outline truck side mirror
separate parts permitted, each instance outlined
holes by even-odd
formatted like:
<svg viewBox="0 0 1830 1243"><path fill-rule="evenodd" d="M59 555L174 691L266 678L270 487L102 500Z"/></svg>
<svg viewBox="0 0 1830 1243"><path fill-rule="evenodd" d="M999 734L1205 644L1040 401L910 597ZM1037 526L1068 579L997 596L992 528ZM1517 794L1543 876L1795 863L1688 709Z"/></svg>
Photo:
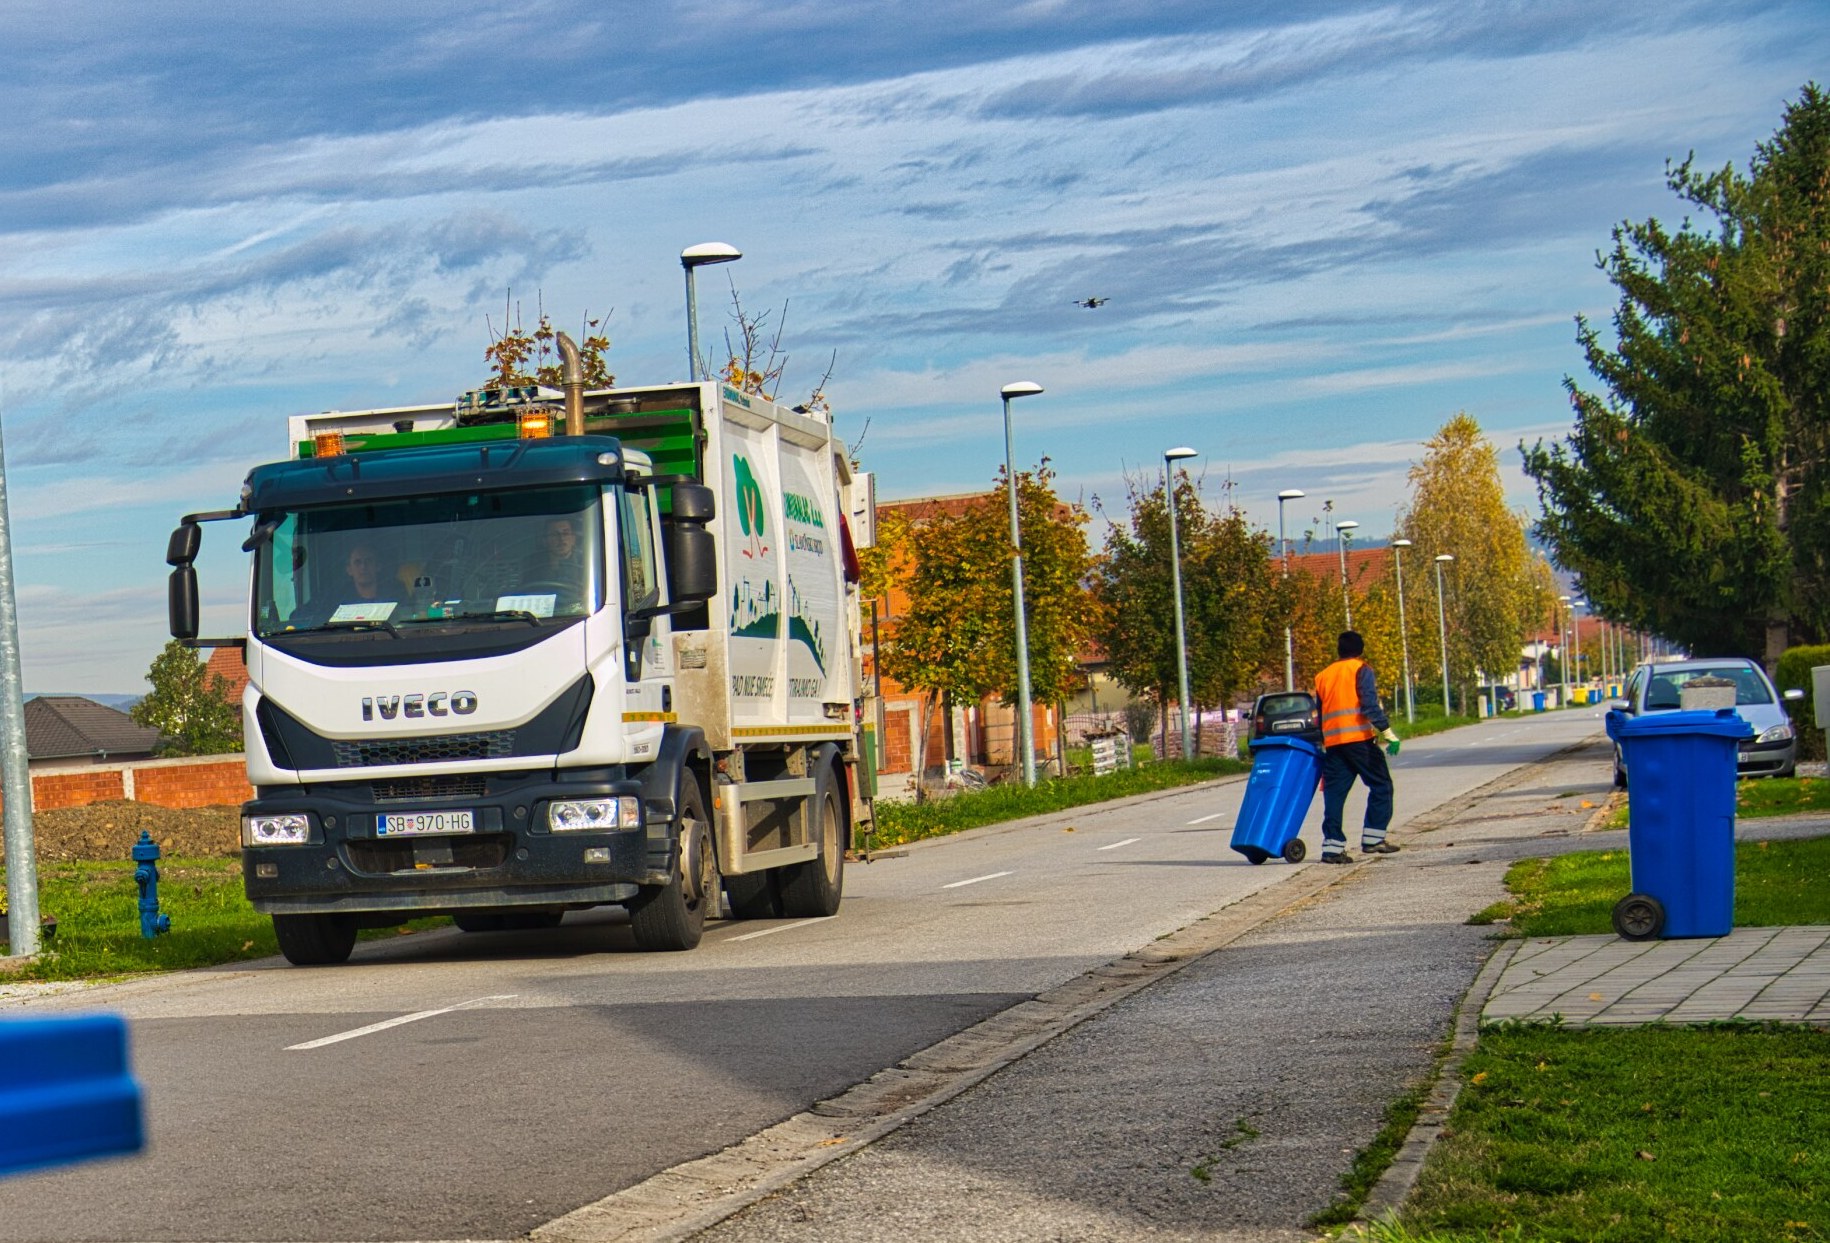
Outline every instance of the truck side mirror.
<svg viewBox="0 0 1830 1243"><path fill-rule="evenodd" d="M173 531L168 541L167 564L176 567L189 565L194 562L199 552L201 541L201 528L196 522L185 521Z"/></svg>
<svg viewBox="0 0 1830 1243"><path fill-rule="evenodd" d="M715 515L715 492L704 484L682 484L673 486L671 511L664 524L670 602L674 604L702 603L718 595L718 579L715 541L705 526Z"/></svg>
<svg viewBox="0 0 1830 1243"><path fill-rule="evenodd" d="M173 569L168 581L168 609L170 633L175 638L183 640L197 638L199 623L198 581L194 566L186 562Z"/></svg>

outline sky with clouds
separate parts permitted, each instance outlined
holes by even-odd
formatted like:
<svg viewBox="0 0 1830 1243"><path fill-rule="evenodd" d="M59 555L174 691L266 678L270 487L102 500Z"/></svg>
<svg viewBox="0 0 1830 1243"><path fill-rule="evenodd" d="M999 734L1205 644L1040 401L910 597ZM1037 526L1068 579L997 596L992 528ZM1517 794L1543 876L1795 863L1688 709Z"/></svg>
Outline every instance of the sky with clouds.
<svg viewBox="0 0 1830 1243"><path fill-rule="evenodd" d="M1500 445L1514 502L1535 506L1514 448L1568 428L1563 377L1581 369L1572 317L1606 318L1614 302L1594 260L1618 220L1682 214L1663 183L1668 159L1742 165L1830 52L1821 0L1765 3L1116 0L580 3L231 3L12 0L0 12L9 68L0 85L0 403L27 690L135 692L164 638L164 538L180 513L230 506L247 467L284 454L287 414L443 401L484 379L482 352L511 295L529 321L543 304L563 328L607 313L613 370L630 384L681 379L686 365L679 250L710 239L738 245L745 259L700 275L701 332L716 342L735 288L784 327L784 398L803 400L829 366L835 415L890 499L986 488L1004 459L999 386L1032 379L1048 391L1013 405L1019 465L1049 457L1066 495L1122 511L1126 482L1160 468L1163 448L1192 444L1210 497L1225 479L1253 521L1274 529L1280 488L1309 494L1286 512L1293 535L1316 524L1324 498L1374 540L1388 532L1422 441L1463 409ZM239 543L214 527L205 538L206 632L229 633L239 621Z"/></svg>

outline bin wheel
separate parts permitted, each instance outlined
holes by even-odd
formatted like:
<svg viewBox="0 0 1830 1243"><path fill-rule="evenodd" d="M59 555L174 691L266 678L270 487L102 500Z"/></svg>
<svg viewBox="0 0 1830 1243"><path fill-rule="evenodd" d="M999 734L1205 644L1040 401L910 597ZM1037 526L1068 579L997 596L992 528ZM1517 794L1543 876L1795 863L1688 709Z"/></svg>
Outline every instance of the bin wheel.
<svg viewBox="0 0 1830 1243"><path fill-rule="evenodd" d="M1299 838L1294 838L1286 844L1281 853L1284 860L1289 863L1294 864L1302 862L1306 856L1306 844Z"/></svg>
<svg viewBox="0 0 1830 1243"><path fill-rule="evenodd" d="M1666 910L1659 900L1647 894L1633 893L1620 900L1612 910L1612 925L1619 936L1630 941L1643 941L1659 938L1666 924Z"/></svg>
<svg viewBox="0 0 1830 1243"><path fill-rule="evenodd" d="M1252 865L1261 865L1268 859L1268 853L1262 849L1254 847L1247 847L1240 850Z"/></svg>

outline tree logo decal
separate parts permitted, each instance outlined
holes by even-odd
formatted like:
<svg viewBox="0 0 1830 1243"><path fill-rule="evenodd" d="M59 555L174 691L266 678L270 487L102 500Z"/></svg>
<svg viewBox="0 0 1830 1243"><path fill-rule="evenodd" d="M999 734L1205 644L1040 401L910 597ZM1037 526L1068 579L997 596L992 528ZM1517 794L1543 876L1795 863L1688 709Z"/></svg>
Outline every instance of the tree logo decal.
<svg viewBox="0 0 1830 1243"><path fill-rule="evenodd" d="M758 560L770 550L761 540L766 532L766 504L762 490L747 459L740 455L733 455L733 469L739 519L742 532L748 537L748 546L741 550L743 556Z"/></svg>

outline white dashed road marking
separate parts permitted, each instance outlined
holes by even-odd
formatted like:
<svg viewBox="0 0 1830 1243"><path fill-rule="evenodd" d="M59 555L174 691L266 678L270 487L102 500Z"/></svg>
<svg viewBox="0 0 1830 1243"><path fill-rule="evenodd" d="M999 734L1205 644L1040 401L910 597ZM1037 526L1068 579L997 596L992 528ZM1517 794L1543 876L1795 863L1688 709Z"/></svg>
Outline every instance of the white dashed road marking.
<svg viewBox="0 0 1830 1243"><path fill-rule="evenodd" d="M1133 837L1116 842L1097 848L1098 851L1107 851L1131 844L1142 839Z"/></svg>
<svg viewBox="0 0 1830 1243"><path fill-rule="evenodd" d="M837 916L828 916L808 919L727 938L731 942L745 941L771 935L777 933L827 922Z"/></svg>
<svg viewBox="0 0 1830 1243"><path fill-rule="evenodd" d="M999 872L955 882L942 886L943 890L961 887L1007 876L1013 874L1010 870Z"/></svg>
<svg viewBox="0 0 1830 1243"><path fill-rule="evenodd" d="M470 1000L456 1005L409 1014L315 1040L287 1046L285 1051L305 1051L380 1032L391 1028L494 1001L512 1000L517 995L493 995Z"/></svg>

